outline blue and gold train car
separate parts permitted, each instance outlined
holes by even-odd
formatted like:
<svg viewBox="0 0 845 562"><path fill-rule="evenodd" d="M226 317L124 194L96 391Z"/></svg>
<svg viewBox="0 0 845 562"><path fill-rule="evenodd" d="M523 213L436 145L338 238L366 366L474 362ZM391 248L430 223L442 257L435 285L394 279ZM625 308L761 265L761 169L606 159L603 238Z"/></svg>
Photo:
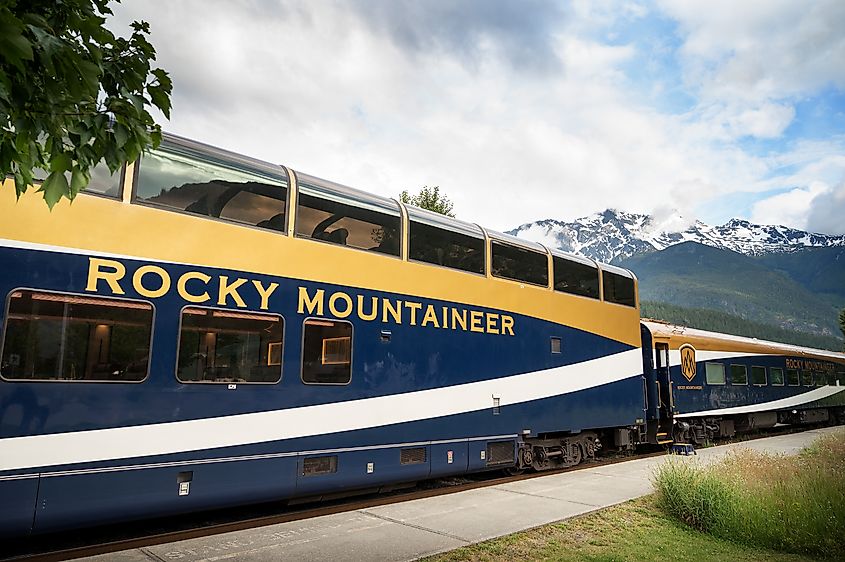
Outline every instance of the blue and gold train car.
<svg viewBox="0 0 845 562"><path fill-rule="evenodd" d="M672 438L676 441L699 443L753 429L772 427L779 423L786 424L821 423L831 421L845 422L845 354L699 330L655 321L644 321L644 326L653 351L653 365L658 387L650 404L651 408L669 410L674 421Z"/></svg>
<svg viewBox="0 0 845 562"><path fill-rule="evenodd" d="M161 147L114 176L97 172L91 185L70 204L65 200L49 212L39 194L27 193L18 202L8 179L0 190L0 479L0 535L14 536L254 502L309 496L502 467L539 469L574 464L593 455L600 444L627 445L643 438L649 417L645 401L636 278L625 271L263 162L168 135Z"/></svg>

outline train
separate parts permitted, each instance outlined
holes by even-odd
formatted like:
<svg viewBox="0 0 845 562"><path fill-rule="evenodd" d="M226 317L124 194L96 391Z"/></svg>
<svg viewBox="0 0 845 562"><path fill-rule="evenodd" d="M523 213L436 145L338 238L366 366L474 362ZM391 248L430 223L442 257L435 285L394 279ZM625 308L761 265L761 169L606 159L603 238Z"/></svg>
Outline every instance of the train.
<svg viewBox="0 0 845 562"><path fill-rule="evenodd" d="M160 145L113 175L98 167L89 186L71 203L63 200L50 212L37 192L18 199L8 177L0 191L0 425L0 536L6 539L262 502L313 498L487 470L540 470L577 465L603 450L630 451L643 444L699 443L760 427L845 420L845 354L699 331L640 318L637 278L632 272L252 158L167 134Z"/></svg>

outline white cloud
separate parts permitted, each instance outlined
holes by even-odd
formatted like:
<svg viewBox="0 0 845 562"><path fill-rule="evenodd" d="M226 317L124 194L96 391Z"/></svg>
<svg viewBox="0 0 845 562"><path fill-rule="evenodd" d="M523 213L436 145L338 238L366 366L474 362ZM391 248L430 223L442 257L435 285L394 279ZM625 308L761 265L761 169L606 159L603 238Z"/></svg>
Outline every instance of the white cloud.
<svg viewBox="0 0 845 562"><path fill-rule="evenodd" d="M834 234L845 234L845 181L837 186L824 191L815 196L810 202L807 222L807 226L811 231Z"/></svg>
<svg viewBox="0 0 845 562"><path fill-rule="evenodd" d="M806 94L831 84L845 89L845 37L842 33L842 24L845 19L845 4L839 0L818 0L810 3L785 0L710 0L705 5L693 0L664 0L659 3L664 11L677 20L684 42L680 50L684 65L686 79L695 89L700 89L705 100L744 100L752 103Z"/></svg>
<svg viewBox="0 0 845 562"><path fill-rule="evenodd" d="M641 4L577 2L564 13L555 2L534 1L528 9L482 2L387 3L195 1L126 3L116 6L115 27L137 18L150 21L161 66L170 71L175 84L173 120L165 129L363 189L391 196L426 185L438 185L455 203L459 217L502 230L543 217L570 219L609 207L644 212L667 206L691 217L699 203L728 193L783 188L776 158L751 155L732 141L743 136L777 138L795 117L791 104L762 95L749 102L731 103L715 95L687 115L666 114L635 99L625 68L640 54L633 44L606 44L603 31L617 21L633 23L649 13ZM714 44L720 19L699 22L682 7L675 10L689 34L683 53L692 61L719 62L695 88L714 93L721 76L732 76L719 65L731 60L729 52L745 53L742 23L754 18L741 16L727 35L734 50ZM807 162L800 166L803 182L815 179Z"/></svg>
<svg viewBox="0 0 845 562"><path fill-rule="evenodd" d="M814 182L806 187L796 188L759 201L753 205L751 221L760 223L793 226L801 228L807 228L806 217L815 198L829 191L829 186L821 182Z"/></svg>

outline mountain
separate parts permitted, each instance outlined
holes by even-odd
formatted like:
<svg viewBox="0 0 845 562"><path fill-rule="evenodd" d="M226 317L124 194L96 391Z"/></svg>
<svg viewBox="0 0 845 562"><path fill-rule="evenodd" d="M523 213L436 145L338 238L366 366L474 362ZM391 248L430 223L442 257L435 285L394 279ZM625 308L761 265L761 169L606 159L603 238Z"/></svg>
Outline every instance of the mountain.
<svg viewBox="0 0 845 562"><path fill-rule="evenodd" d="M619 265L634 271L638 275L641 301L650 301L684 307L721 311L753 322L777 326L782 328L836 337L840 335L837 324L838 309L845 301L845 297L838 297L839 307L834 304L834 297L828 299L790 276L770 267L759 258L753 258L733 251L716 248L695 242L683 242L660 251L650 252L618 261ZM781 260L787 269L797 271L802 269L786 260ZM840 284L845 277L839 276Z"/></svg>
<svg viewBox="0 0 845 562"><path fill-rule="evenodd" d="M508 232L513 235L608 263L615 262L637 255L660 250L685 242L693 242L754 257L797 252L807 248L845 248L845 236L834 236L807 232L783 226L754 224L744 220L733 219L720 226L710 226L700 221L689 221L677 215L659 219L649 215L630 213L610 209L568 222L549 219L524 224Z"/></svg>

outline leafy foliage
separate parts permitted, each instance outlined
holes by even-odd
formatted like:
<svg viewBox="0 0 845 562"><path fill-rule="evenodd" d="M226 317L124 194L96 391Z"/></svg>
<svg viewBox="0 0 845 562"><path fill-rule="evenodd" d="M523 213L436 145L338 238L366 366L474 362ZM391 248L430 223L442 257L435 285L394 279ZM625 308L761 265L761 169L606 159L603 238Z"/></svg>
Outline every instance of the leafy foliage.
<svg viewBox="0 0 845 562"><path fill-rule="evenodd" d="M423 186L419 193L412 196L405 189L400 195L400 200L404 203L409 204L451 217L455 216L452 212L453 204L445 195L441 195L439 191L439 186Z"/></svg>
<svg viewBox="0 0 845 562"><path fill-rule="evenodd" d="M147 22L133 22L130 38L117 37L104 27L105 16L112 13L108 6L110 0L5 0L0 5L0 175L13 175L18 198L32 183L37 169L49 172L39 189L50 209L64 196L71 200L89 184L92 167L104 160L113 174L125 162L134 160L149 146L157 146L161 139L161 130L146 108L154 105L169 119L172 85L168 74L160 68L150 68L156 51L146 38L150 31Z"/></svg>

